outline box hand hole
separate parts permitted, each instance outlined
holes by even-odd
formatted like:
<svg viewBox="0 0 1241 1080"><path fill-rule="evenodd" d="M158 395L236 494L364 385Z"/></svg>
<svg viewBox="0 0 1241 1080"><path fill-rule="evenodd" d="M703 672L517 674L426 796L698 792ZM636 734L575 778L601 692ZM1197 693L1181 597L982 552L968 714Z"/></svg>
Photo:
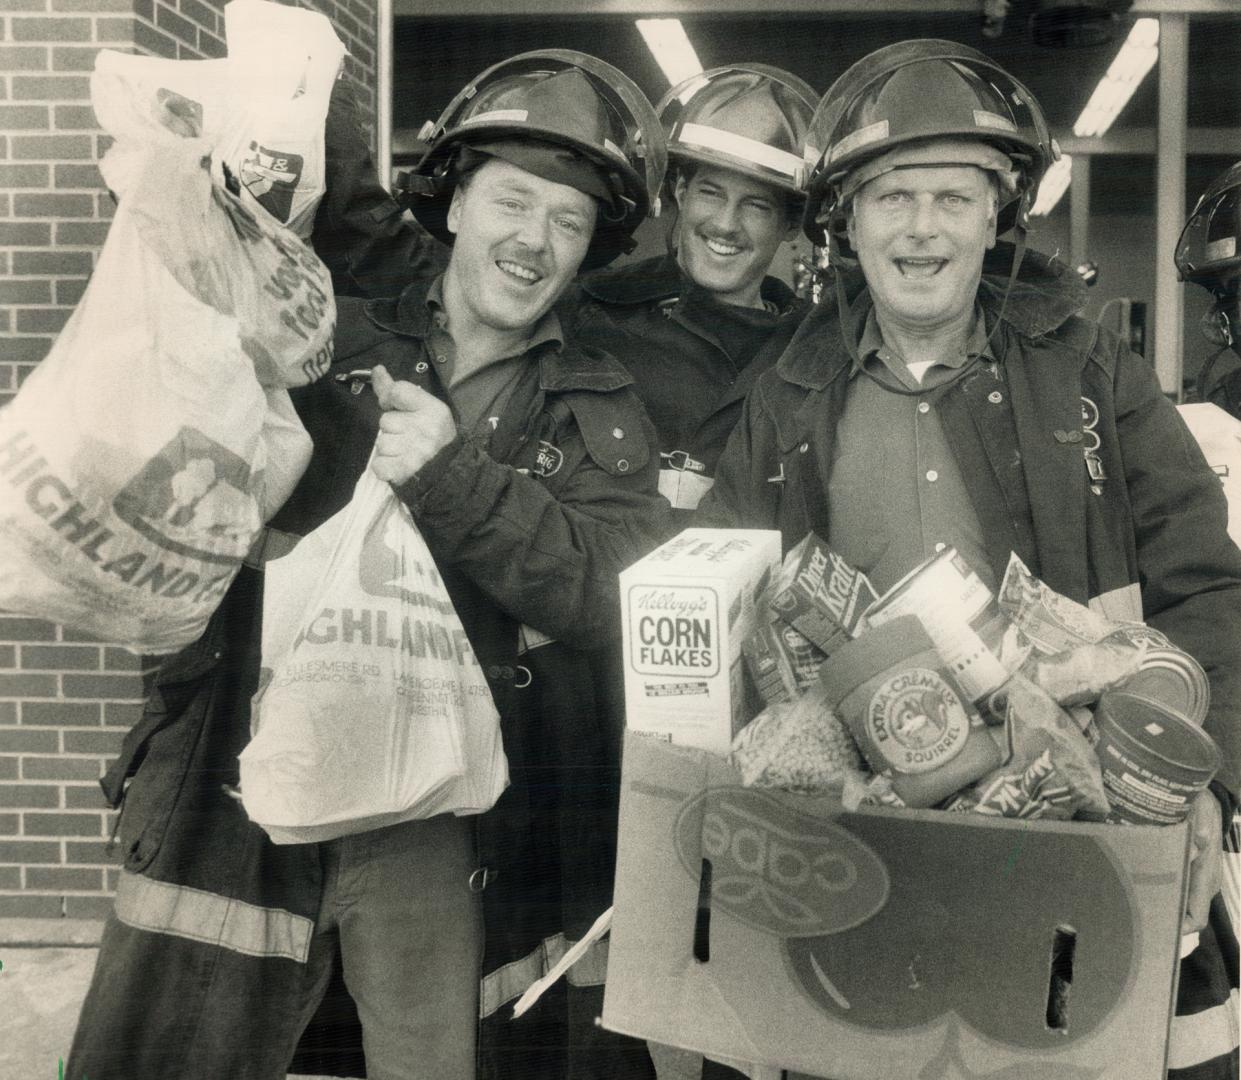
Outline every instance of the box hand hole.
<svg viewBox="0 0 1241 1080"><path fill-rule="evenodd" d="M712 866L708 859L703 858L695 917L692 952L695 959L700 962L708 962L710 957L710 930L711 908Z"/></svg>
<svg viewBox="0 0 1241 1080"><path fill-rule="evenodd" d="M1054 929L1050 955L1050 973L1045 1015L1047 1027L1052 1030L1067 1034L1069 1001L1073 972L1073 962L1077 933L1072 927L1062 925Z"/></svg>

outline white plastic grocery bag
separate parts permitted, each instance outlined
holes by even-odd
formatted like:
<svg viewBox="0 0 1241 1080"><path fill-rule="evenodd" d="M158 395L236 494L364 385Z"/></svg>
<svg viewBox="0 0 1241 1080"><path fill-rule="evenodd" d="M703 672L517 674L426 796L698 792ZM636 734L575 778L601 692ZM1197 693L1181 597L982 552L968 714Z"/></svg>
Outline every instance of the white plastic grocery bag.
<svg viewBox="0 0 1241 1080"><path fill-rule="evenodd" d="M1202 450L1207 462L1220 478L1228 503L1228 531L1234 542L1241 546L1241 422L1215 404L1202 402L1179 405L1178 410Z"/></svg>
<svg viewBox="0 0 1241 1080"><path fill-rule="evenodd" d="M87 291L53 347L0 415L0 609L61 622L137 651L155 654L173 651L200 635L261 527L301 474L309 446L285 397L265 391L309 381L330 364L334 308L326 270L298 238L265 215L247 208L213 178L209 146L174 132L179 118L165 107L125 100L125 86L102 75L93 84L115 115L128 115L101 166L120 203Z"/></svg>
<svg viewBox="0 0 1241 1080"><path fill-rule="evenodd" d="M306 9L262 0L232 0L224 9L228 58L202 61L171 60L104 51L96 68L123 82L124 89L118 100L126 110L131 102L170 103L190 131L202 137L240 185L239 195L253 208L259 207L303 238L310 235L317 206L325 190L324 126L332 87L346 51L326 16ZM119 118L113 112L99 113L100 124L115 135Z"/></svg>
<svg viewBox="0 0 1241 1080"><path fill-rule="evenodd" d="M351 502L283 557L267 564L264 590L262 679L252 707L253 739L240 756L241 792L247 813L278 843L318 841L441 813L472 814L490 808L508 783L497 714L487 683L428 550L407 509L368 469L359 481Z"/></svg>

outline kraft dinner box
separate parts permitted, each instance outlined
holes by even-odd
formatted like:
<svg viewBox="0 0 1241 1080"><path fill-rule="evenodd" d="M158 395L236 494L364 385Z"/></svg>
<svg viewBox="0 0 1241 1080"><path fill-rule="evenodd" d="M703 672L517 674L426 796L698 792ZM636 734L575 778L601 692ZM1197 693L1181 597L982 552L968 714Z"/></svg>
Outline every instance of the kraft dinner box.
<svg viewBox="0 0 1241 1080"><path fill-rule="evenodd" d="M688 528L620 574L627 727L682 744L727 754L734 734L749 719L741 647L754 624L760 595L781 564L781 540L779 531Z"/></svg>
<svg viewBox="0 0 1241 1080"><path fill-rule="evenodd" d="M630 734L626 737L617 875L603 1023L608 1029L730 1059L845 1080L1162 1080L1176 977L1189 828L1011 820L973 814L875 807L849 812L834 798L742 788L725 757Z"/></svg>

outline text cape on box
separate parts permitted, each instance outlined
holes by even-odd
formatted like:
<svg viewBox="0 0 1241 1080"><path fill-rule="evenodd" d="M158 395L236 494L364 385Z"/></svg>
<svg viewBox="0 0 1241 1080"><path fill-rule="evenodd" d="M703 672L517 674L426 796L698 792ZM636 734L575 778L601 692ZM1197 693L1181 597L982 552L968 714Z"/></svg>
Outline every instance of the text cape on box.
<svg viewBox="0 0 1241 1080"><path fill-rule="evenodd" d="M1188 847L1188 828L1030 822L930 811L872 809L847 814L836 800L741 788L737 773L721 757L629 733L626 738L617 882L603 1023L609 1029L723 1057L772 1065L838 1080L1095 1080L1162 1080L1176 975ZM713 866L708 960L694 958L694 932L703 859Z"/></svg>

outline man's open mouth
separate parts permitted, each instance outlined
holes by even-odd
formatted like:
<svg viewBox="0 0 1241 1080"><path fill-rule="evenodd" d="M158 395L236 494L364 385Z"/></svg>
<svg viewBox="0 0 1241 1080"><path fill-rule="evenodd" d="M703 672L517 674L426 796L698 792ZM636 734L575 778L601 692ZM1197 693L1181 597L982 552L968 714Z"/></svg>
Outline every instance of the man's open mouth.
<svg viewBox="0 0 1241 1080"><path fill-rule="evenodd" d="M894 260L902 276L908 278L929 278L938 273L947 263L948 259L929 257L907 257Z"/></svg>
<svg viewBox="0 0 1241 1080"><path fill-rule="evenodd" d="M496 266L508 275L525 284L533 284L542 280L543 275L530 268L508 260L496 260Z"/></svg>
<svg viewBox="0 0 1241 1080"><path fill-rule="evenodd" d="M714 238L705 237L704 242L707 248L717 255L724 256L734 256L739 254L746 250L744 247Z"/></svg>

